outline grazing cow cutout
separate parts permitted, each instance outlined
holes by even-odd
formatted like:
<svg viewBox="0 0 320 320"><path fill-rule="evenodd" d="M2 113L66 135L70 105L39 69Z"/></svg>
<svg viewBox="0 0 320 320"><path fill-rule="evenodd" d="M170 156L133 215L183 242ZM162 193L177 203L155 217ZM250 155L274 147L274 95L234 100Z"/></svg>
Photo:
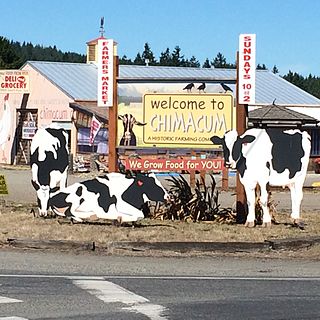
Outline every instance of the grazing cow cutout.
<svg viewBox="0 0 320 320"><path fill-rule="evenodd" d="M152 173L148 175L138 174L133 177L127 177L120 173L110 173L103 176L82 182L76 183L51 195L50 200L50 207L56 214L72 218L77 221L94 217L111 220L117 220L121 222L133 222L144 218L142 209L144 204L148 201L164 201L168 196L168 194L154 174Z"/></svg>
<svg viewBox="0 0 320 320"><path fill-rule="evenodd" d="M225 166L235 169L239 172L239 178L245 189L248 207L248 212L246 225L250 227L254 226L255 216L255 189L257 184L259 184L261 191L260 199L263 212L263 226L271 226L271 218L267 204L268 197L267 186L269 184L273 186L288 186L291 193L292 209L291 216L294 222L299 222L300 216L300 208L303 195L303 185L306 176L310 153L311 145L311 139L308 133L295 129L286 130L280 129L269 129L249 129L239 137L235 130L226 132L223 138L212 136L211 141L218 146L222 144L225 162Z"/></svg>
<svg viewBox="0 0 320 320"><path fill-rule="evenodd" d="M66 187L67 179L67 173L69 162L68 139L68 135L66 131L60 128L50 128L39 129L36 133L31 143L31 149L30 162L32 173L32 178L31 182L36 191L37 195L38 207L40 216L46 216L49 206L48 202L51 190L57 187L62 188Z"/></svg>
<svg viewBox="0 0 320 320"><path fill-rule="evenodd" d="M126 114L124 115L120 115L119 114L118 119L122 120L124 130L123 133L122 137L119 144L121 146L136 146L137 144L137 140L135 135L133 131L133 127L134 125L143 126L147 124L137 121L135 117L131 114Z"/></svg>

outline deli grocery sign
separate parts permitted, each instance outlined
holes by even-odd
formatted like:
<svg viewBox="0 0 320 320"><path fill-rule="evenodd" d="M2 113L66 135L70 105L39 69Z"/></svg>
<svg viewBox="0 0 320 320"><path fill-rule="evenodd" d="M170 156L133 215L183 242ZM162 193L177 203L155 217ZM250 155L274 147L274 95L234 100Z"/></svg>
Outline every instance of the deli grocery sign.
<svg viewBox="0 0 320 320"><path fill-rule="evenodd" d="M29 76L28 71L16 70L0 70L0 92L5 93L29 93Z"/></svg>
<svg viewBox="0 0 320 320"><path fill-rule="evenodd" d="M210 171L219 172L223 170L223 158L207 159L131 159L122 160L127 170L137 170L150 171L150 170L170 172L171 171L177 171L184 170L188 171L193 170L203 170Z"/></svg>
<svg viewBox="0 0 320 320"><path fill-rule="evenodd" d="M100 107L113 107L113 51L114 41L111 39L106 39L102 38L98 40L98 55L97 59L98 63L98 94L97 105Z"/></svg>
<svg viewBox="0 0 320 320"><path fill-rule="evenodd" d="M256 56L256 34L241 34L239 37L239 48L238 77L239 85L238 83L239 96L239 104L251 104L251 105L255 103L255 88Z"/></svg>

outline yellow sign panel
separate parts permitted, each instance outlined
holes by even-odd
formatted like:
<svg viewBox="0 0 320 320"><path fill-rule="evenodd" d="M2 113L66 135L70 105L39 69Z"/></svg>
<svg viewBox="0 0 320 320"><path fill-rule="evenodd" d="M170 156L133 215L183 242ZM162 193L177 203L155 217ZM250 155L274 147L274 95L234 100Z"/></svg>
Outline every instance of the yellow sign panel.
<svg viewBox="0 0 320 320"><path fill-rule="evenodd" d="M29 76L28 71L18 70L0 70L0 92L7 93L29 93Z"/></svg>
<svg viewBox="0 0 320 320"><path fill-rule="evenodd" d="M195 148L204 147L212 147L212 143L209 139L214 135L218 135L222 136L226 131L235 128L235 119L234 100L232 94L145 94L143 102L143 120L146 124L143 128L143 141L145 145L159 146L168 145L175 148L180 147L191 147Z"/></svg>
<svg viewBox="0 0 320 320"><path fill-rule="evenodd" d="M8 194L8 190L5 178L5 176L1 174L0 177L0 194L6 194L6 195Z"/></svg>

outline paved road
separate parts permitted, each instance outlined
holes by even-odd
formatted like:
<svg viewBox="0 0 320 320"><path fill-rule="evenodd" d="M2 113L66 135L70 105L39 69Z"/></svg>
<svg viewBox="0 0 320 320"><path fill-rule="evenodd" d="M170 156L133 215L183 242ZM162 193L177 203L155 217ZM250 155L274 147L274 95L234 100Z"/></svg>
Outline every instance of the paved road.
<svg viewBox="0 0 320 320"><path fill-rule="evenodd" d="M252 259L244 259L228 257L177 258L119 257L89 255L77 255L54 253L44 253L0 250L0 320L63 319L73 320L132 319L169 320L214 319L219 320L232 319L318 319L320 312L320 271L317 262L303 261Z"/></svg>
<svg viewBox="0 0 320 320"><path fill-rule="evenodd" d="M7 200L22 203L36 202L36 194L30 182L31 180L31 171L26 169L22 170L15 169L0 168L0 174L4 174L8 186L9 194L1 197ZM306 189L304 193L304 198L302 204L302 209L308 211L320 210L320 187L318 191ZM231 174L229 178L229 187L232 189L228 192L222 191L220 195L220 201L221 207L232 207L236 200L236 195L234 194L235 180L235 175ZM282 211L289 212L291 207L290 194L286 188L284 191L278 192L273 192L273 199L277 205L277 209ZM73 174L68 176L68 185L78 181L82 181L92 177L92 174ZM307 176L305 184L306 187L310 187L313 182L320 182L320 174L309 173ZM166 187L168 187L168 175L158 175L159 179L163 182ZM219 188L221 187L221 175L215 175L215 179Z"/></svg>

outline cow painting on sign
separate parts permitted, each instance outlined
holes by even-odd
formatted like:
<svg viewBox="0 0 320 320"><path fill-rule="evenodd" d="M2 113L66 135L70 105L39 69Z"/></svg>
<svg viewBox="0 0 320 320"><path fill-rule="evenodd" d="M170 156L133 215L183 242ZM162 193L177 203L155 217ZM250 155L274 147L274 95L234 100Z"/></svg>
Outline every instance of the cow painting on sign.
<svg viewBox="0 0 320 320"><path fill-rule="evenodd" d="M63 129L53 128L49 128L39 129L34 136L31 145L30 163L32 172L32 184L36 191L37 195L39 214L41 216L46 216L49 204L48 202L51 190L57 187L62 188L66 187L67 179L67 172L69 163L68 138L68 133Z"/></svg>
<svg viewBox="0 0 320 320"><path fill-rule="evenodd" d="M90 217L94 217L122 222L134 222L144 218L142 209L144 204L148 201L163 201L168 198L168 194L159 181L153 173L147 175L143 174L137 174L136 176L128 177L120 173L109 173L104 176L73 184L64 189L52 194L49 201L51 209L57 214L71 218L77 221L81 221Z"/></svg>
<svg viewBox="0 0 320 320"><path fill-rule="evenodd" d="M123 134L120 141L119 145L122 146L135 146L137 145L137 141L135 133L133 131L133 127L134 125L143 126L147 124L137 121L135 117L131 114L123 114L125 115L120 115L119 114L118 119L122 120L124 131L123 129Z"/></svg>
<svg viewBox="0 0 320 320"><path fill-rule="evenodd" d="M292 209L291 216L295 223L299 224L301 203L303 196L303 185L305 180L308 164L311 146L311 139L308 133L293 129L289 130L273 129L249 129L239 137L235 130L226 132L223 138L214 136L210 139L214 144L223 146L225 166L235 169L239 172L239 178L245 189L248 207L248 213L246 223L247 227L253 227L255 220L255 188L258 183L261 190L260 200L263 212L263 226L271 226L271 218L267 204L268 196L267 189L267 185L278 186L288 186L291 192Z"/></svg>

